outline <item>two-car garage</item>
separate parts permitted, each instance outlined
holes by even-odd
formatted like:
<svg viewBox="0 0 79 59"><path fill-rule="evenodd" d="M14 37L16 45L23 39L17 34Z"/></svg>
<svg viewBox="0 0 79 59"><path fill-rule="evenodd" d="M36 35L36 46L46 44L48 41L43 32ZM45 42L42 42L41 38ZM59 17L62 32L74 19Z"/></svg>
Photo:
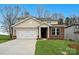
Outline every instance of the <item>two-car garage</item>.
<svg viewBox="0 0 79 59"><path fill-rule="evenodd" d="M17 39L36 39L38 36L38 29L36 28L30 28L26 29L17 29L16 32Z"/></svg>
<svg viewBox="0 0 79 59"><path fill-rule="evenodd" d="M40 28L38 28L41 23L41 21L37 20L37 19L32 17L28 17L28 18L23 19L13 25L13 36L16 36L16 39L37 39L38 37L38 29Z"/></svg>

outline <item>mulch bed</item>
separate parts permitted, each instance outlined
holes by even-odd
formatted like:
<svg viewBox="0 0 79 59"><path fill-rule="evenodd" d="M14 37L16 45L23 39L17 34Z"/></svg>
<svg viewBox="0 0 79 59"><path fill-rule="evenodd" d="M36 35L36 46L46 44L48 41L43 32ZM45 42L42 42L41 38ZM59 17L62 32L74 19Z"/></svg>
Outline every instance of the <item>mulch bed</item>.
<svg viewBox="0 0 79 59"><path fill-rule="evenodd" d="M68 46L71 48L75 48L73 49L79 50L79 45L77 44L70 44Z"/></svg>

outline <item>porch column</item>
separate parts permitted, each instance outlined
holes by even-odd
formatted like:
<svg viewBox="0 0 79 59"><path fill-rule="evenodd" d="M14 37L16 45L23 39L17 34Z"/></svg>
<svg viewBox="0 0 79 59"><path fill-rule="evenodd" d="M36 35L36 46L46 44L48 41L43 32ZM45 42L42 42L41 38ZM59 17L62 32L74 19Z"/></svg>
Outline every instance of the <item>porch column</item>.
<svg viewBox="0 0 79 59"><path fill-rule="evenodd" d="M48 28L48 39L49 37L49 26Z"/></svg>
<svg viewBox="0 0 79 59"><path fill-rule="evenodd" d="M39 38L41 38L41 27L39 27Z"/></svg>

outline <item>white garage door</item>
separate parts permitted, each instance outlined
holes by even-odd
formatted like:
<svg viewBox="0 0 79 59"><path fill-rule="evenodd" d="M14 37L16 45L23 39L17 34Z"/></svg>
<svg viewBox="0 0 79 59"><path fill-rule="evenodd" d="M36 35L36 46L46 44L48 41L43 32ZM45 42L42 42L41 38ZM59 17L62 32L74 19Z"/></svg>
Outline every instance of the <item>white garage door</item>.
<svg viewBox="0 0 79 59"><path fill-rule="evenodd" d="M22 29L20 30L18 30L16 31L17 39L32 39L30 38L36 39L38 36L38 30L36 29L24 29L26 30Z"/></svg>

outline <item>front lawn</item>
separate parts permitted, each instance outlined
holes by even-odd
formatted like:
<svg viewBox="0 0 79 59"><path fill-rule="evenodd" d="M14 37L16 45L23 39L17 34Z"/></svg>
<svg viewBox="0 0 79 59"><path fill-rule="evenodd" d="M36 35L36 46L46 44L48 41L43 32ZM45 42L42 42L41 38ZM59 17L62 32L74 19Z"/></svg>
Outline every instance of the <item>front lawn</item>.
<svg viewBox="0 0 79 59"><path fill-rule="evenodd" d="M8 35L0 35L0 43L4 43L3 42L9 41L9 39L10 39Z"/></svg>
<svg viewBox="0 0 79 59"><path fill-rule="evenodd" d="M76 43L74 42L63 40L37 40L35 54L38 55L64 55L62 54L74 55L79 54L79 52L75 49L69 47L68 44L72 43Z"/></svg>

